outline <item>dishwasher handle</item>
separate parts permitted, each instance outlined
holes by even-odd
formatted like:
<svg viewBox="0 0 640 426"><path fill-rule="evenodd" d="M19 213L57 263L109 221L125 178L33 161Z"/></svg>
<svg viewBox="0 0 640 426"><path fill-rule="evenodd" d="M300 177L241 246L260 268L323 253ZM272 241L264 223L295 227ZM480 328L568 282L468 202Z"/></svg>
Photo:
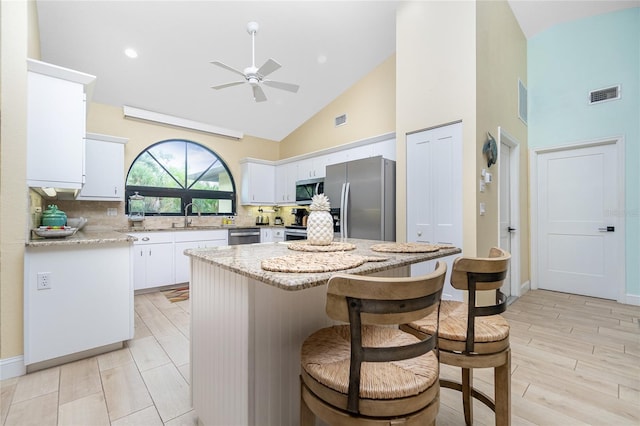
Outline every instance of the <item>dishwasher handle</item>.
<svg viewBox="0 0 640 426"><path fill-rule="evenodd" d="M229 233L229 237L233 237L250 236L259 236L261 232L257 231L250 231L248 232L231 232Z"/></svg>

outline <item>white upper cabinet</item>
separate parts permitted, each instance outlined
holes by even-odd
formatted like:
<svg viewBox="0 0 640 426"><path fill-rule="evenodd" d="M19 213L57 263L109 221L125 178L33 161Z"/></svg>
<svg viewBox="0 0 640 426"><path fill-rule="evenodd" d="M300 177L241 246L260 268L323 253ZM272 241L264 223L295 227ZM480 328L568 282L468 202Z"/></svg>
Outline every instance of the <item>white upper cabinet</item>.
<svg viewBox="0 0 640 426"><path fill-rule="evenodd" d="M84 141L86 129L86 98L87 86L95 80L94 76L29 59L28 64L27 127L27 184L32 187L46 187L70 189L81 189L84 182L84 169L85 150Z"/></svg>
<svg viewBox="0 0 640 426"><path fill-rule="evenodd" d="M304 180L309 179L320 178L325 177L325 169L326 165L327 157L326 155L320 155L318 156L298 161L297 160L298 169L297 176L299 180Z"/></svg>
<svg viewBox="0 0 640 426"><path fill-rule="evenodd" d="M246 159L241 162L242 181L241 179L241 203L247 205L268 205L275 204L275 165L263 162Z"/></svg>
<svg viewBox="0 0 640 426"><path fill-rule="evenodd" d="M287 163L276 166L275 195L275 200L276 204L289 203L295 203L295 185L297 178L297 163Z"/></svg>
<svg viewBox="0 0 640 426"><path fill-rule="evenodd" d="M85 145L86 150L85 159L86 171L85 184L76 199L81 200L112 201L124 201L124 146L128 140L123 138L97 134L87 133Z"/></svg>

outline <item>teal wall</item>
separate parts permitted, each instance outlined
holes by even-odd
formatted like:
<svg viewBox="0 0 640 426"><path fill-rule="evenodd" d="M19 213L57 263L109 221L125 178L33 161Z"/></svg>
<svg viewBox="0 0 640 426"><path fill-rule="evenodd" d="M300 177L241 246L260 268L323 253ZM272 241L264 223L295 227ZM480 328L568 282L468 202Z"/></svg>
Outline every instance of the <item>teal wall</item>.
<svg viewBox="0 0 640 426"><path fill-rule="evenodd" d="M528 103L529 149L543 148L615 136L624 136L626 168L625 208L626 228L625 240L626 250L626 294L640 296L640 8L632 8L558 25L531 38L528 42ZM608 87L621 84L621 99L596 105L588 105L588 93L592 90Z"/></svg>

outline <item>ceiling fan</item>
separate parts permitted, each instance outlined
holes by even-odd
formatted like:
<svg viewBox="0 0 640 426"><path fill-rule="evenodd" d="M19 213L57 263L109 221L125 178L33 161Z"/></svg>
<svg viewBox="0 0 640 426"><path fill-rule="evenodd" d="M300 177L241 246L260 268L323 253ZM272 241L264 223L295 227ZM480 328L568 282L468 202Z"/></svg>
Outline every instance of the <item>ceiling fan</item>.
<svg viewBox="0 0 640 426"><path fill-rule="evenodd" d="M262 102L267 100L266 96L261 86L263 84L275 88L295 93L299 90L299 86L294 84L281 82L265 79L265 77L269 75L281 67L279 63L272 59L268 59L259 69L255 65L255 36L259 28L258 22L251 22L247 23L247 32L252 36L252 66L245 68L242 72L231 67L219 61L212 61L211 63L240 75L244 77L244 80L213 86L211 87L217 90L242 84L249 83L252 88L254 100L257 102Z"/></svg>

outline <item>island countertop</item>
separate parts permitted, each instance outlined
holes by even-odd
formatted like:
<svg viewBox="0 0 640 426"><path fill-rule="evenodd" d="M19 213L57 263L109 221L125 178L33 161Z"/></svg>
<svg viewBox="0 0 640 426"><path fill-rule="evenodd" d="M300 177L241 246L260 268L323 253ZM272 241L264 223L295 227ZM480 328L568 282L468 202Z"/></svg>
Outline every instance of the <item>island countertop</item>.
<svg viewBox="0 0 640 426"><path fill-rule="evenodd" d="M318 286L326 284L329 278L337 272L365 275L452 255L461 253L460 248L448 248L429 253L384 253L371 250L372 245L386 242L382 241L355 239L343 239L342 242L350 243L356 246L355 250L344 251L345 253L369 257L383 257L388 259L383 261L367 262L354 268L331 272L307 273L273 272L262 269L261 262L266 259L288 255L301 252L291 250L287 247L290 242L263 243L231 246L224 246L201 249L187 249L184 253L191 257L284 290L295 291Z"/></svg>

